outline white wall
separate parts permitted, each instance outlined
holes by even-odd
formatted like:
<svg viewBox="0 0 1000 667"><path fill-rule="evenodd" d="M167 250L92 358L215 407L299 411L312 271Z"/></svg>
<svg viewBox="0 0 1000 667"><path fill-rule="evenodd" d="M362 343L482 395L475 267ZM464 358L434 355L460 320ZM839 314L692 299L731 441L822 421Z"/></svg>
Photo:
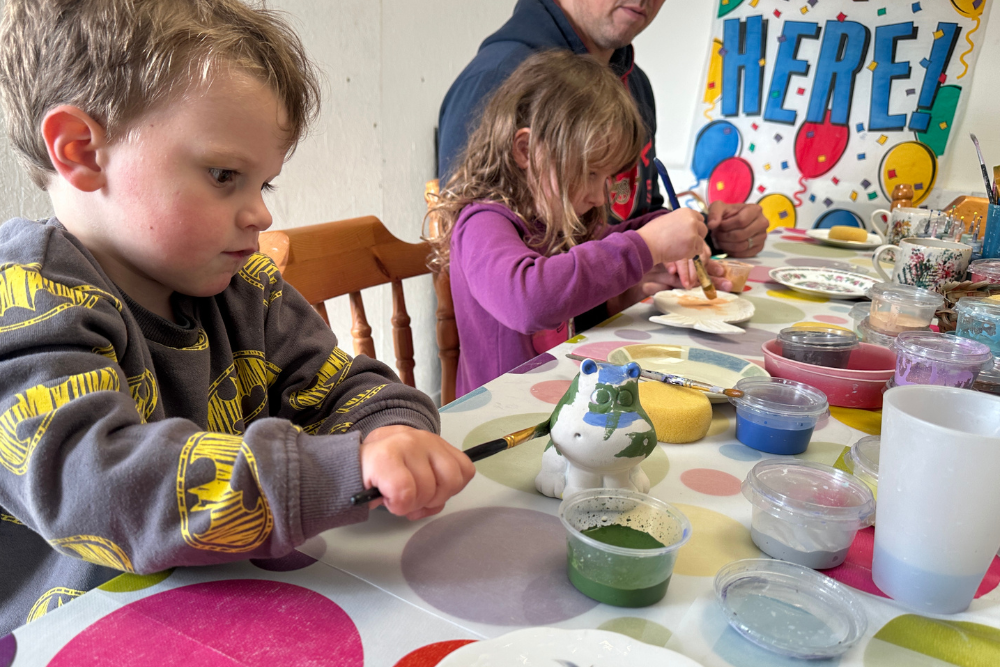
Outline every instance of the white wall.
<svg viewBox="0 0 1000 667"><path fill-rule="evenodd" d="M480 42L509 17L515 0L272 0L269 4L287 11L326 80L322 116L277 180L278 189L271 201L277 229L370 214L378 216L394 234L410 242L419 238L424 210L423 184L434 175L433 132L440 102L452 81L474 54ZM656 22L636 40L637 60L650 77L658 100L658 154L672 167L685 164L701 88L701 80L714 4L705 0L668 0ZM986 31L965 119L954 134L952 159L941 175L940 187L978 193L983 185L968 133L976 131L990 164L1000 161L1000 133L990 108L997 95L989 93L989 72L1000 66L1000 17ZM438 390L438 372L434 334L434 298L429 278L405 286L415 334L417 385L433 394ZM0 220L16 215L43 217L50 213L47 198L26 179L0 138ZM392 361L389 289L377 288L366 293L367 314L374 327L379 358ZM331 321L346 348L350 349L350 319L345 298L330 304Z"/></svg>

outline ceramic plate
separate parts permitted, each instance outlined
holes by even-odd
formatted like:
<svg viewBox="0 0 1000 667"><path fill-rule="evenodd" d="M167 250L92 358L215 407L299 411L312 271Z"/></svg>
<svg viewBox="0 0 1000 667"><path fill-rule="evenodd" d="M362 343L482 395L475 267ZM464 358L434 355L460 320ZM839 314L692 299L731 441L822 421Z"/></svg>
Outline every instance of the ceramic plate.
<svg viewBox="0 0 1000 667"><path fill-rule="evenodd" d="M868 232L867 236L867 240L863 242L829 238L830 229L811 229L806 232L807 236L822 243L833 246L842 248L858 250L867 250L876 248L885 242L875 233Z"/></svg>
<svg viewBox="0 0 1000 667"><path fill-rule="evenodd" d="M651 317L650 321L668 326L693 329L709 333L726 334L744 334L745 330L730 323L747 321L754 315L755 307L751 302L736 295L725 292L717 292L717 299L710 303L700 288L689 290L669 290L656 293L653 297L654 305L664 314Z"/></svg>
<svg viewBox="0 0 1000 667"><path fill-rule="evenodd" d="M832 298L850 299L865 297L868 289L879 281L866 275L831 268L781 267L770 270L769 275L772 280L801 293L824 296Z"/></svg>
<svg viewBox="0 0 1000 667"><path fill-rule="evenodd" d="M724 387L733 387L741 378L757 376L769 376L769 373L758 365L735 356L711 350L689 346L654 344L638 344L620 347L614 350L608 355L608 361L617 364L625 364L634 360L644 369L675 375ZM728 402L728 398L721 394L707 393L707 397L714 403Z"/></svg>
<svg viewBox="0 0 1000 667"><path fill-rule="evenodd" d="M579 629L575 630L543 627L517 630L497 638L467 644L446 656L437 667L504 667L513 665L531 667L636 667L640 665L656 665L660 667L701 667L697 662L677 652L647 644L618 633L599 630Z"/></svg>

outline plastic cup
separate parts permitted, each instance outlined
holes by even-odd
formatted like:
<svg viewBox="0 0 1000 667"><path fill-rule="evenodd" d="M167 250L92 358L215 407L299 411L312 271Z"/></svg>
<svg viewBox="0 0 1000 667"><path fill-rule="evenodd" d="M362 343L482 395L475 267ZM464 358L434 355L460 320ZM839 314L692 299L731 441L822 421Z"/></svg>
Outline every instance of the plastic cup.
<svg viewBox="0 0 1000 667"><path fill-rule="evenodd" d="M729 291L735 293L742 293L753 266L747 263L726 259L728 260L719 260L725 271L724 277L732 283L732 287Z"/></svg>
<svg viewBox="0 0 1000 667"><path fill-rule="evenodd" d="M943 306L944 298L941 294L917 287L892 283L880 283L872 286L867 293L872 300L869 318L869 326L883 333L896 334L906 331L925 329L929 327L937 310Z"/></svg>
<svg viewBox="0 0 1000 667"><path fill-rule="evenodd" d="M742 493L752 504L751 538L760 549L774 558L793 562L815 569L825 569L837 566L844 562L858 529L871 524L875 509L875 502L871 489L852 475L824 464L798 461L766 460L753 466L742 485Z"/></svg>
<svg viewBox="0 0 1000 667"><path fill-rule="evenodd" d="M826 396L822 391L801 382L774 377L749 377L737 381L736 388L745 392L743 397L730 399L737 413L736 437L742 443L754 449L774 454L789 455L800 454L806 450L818 419L828 413L829 407Z"/></svg>
<svg viewBox="0 0 1000 667"><path fill-rule="evenodd" d="M995 357L1000 357L1000 301L986 298L962 297L958 302L955 309L957 314L957 324L955 335L977 341L988 346Z"/></svg>
<svg viewBox="0 0 1000 667"><path fill-rule="evenodd" d="M992 366L993 357L988 346L973 340L957 336L926 331L928 332L905 332L898 335L893 344L897 353L896 370L891 382L895 386L917 384L972 388L981 370Z"/></svg>
<svg viewBox="0 0 1000 667"><path fill-rule="evenodd" d="M656 603L664 597L671 577L678 550L690 538L692 531L690 523L680 511L670 505L648 495L622 489L595 488L576 493L561 502L558 514L567 532L568 548L568 574L571 583L584 594L603 603L625 607L642 607Z"/></svg>
<svg viewBox="0 0 1000 667"><path fill-rule="evenodd" d="M814 365L836 368L846 368L850 360L852 351L859 347L857 335L839 328L820 326L809 326L807 327L790 327L781 330L777 337L782 356L791 360Z"/></svg>
<svg viewBox="0 0 1000 667"><path fill-rule="evenodd" d="M972 282L979 282L986 281L992 284L1000 284L1000 260L994 259L980 259L970 263L968 270L971 275Z"/></svg>
<svg viewBox="0 0 1000 667"><path fill-rule="evenodd" d="M843 460L852 473L856 477L868 486L877 500L878 477L880 454L880 436L866 436L857 441L851 448Z"/></svg>
<svg viewBox="0 0 1000 667"><path fill-rule="evenodd" d="M916 385L891 388L884 396L879 468L878 521L876 525L872 574L875 585L893 599L922 613L954 614L968 608L1000 544L1000 483L1000 397L960 389Z"/></svg>
<svg viewBox="0 0 1000 667"><path fill-rule="evenodd" d="M893 344L897 335L883 333L873 328L870 324L869 318L865 317L860 323L858 327L860 337L863 342L872 344L894 350Z"/></svg>

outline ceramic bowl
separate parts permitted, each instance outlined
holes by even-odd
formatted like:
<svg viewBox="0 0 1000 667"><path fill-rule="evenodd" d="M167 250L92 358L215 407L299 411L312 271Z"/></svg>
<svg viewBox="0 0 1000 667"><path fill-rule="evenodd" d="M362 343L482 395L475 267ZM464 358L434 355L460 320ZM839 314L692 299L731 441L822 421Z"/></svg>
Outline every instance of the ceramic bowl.
<svg viewBox="0 0 1000 667"><path fill-rule="evenodd" d="M861 343L858 349L852 352L847 368L842 369L817 366L787 359L782 356L778 342L775 338L763 344L762 349L765 359L765 369L773 376L798 381L817 388L826 394L830 405L840 407L874 409L882 407L882 393L887 382L894 374L896 357L894 351L868 343Z"/></svg>

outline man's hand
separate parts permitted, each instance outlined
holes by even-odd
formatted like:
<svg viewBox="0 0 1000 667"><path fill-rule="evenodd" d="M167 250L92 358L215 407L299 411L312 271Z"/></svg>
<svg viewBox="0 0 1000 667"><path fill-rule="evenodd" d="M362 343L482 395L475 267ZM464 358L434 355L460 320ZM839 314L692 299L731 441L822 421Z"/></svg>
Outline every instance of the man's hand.
<svg viewBox="0 0 1000 667"><path fill-rule="evenodd" d="M763 215L761 207L755 204L727 204L720 202L714 202L709 209L707 224L717 250L735 258L751 257L759 253L763 248L769 222Z"/></svg>

